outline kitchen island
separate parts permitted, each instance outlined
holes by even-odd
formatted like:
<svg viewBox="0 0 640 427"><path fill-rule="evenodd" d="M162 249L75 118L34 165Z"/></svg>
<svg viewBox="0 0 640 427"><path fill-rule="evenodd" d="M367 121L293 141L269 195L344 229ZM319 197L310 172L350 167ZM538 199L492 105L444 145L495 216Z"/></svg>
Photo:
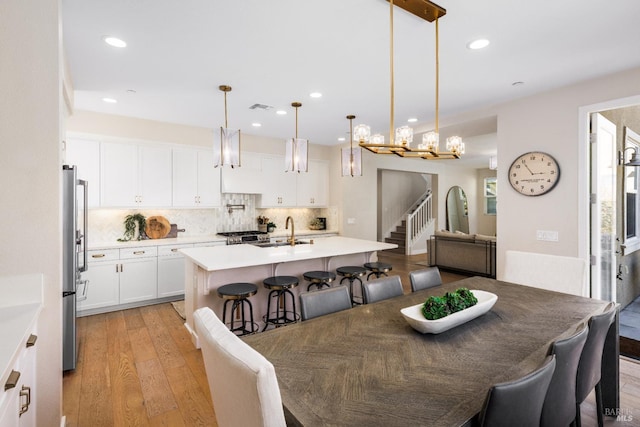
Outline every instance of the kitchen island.
<svg viewBox="0 0 640 427"><path fill-rule="evenodd" d="M186 327L192 336L194 344L199 347L197 336L193 324L193 312L199 308L209 306L221 320L224 300L217 295L217 288L226 284L237 282L248 282L258 285L258 293L249 298L253 306L254 319L260 329L263 325L263 317L266 313L268 292L261 283L265 278L277 275L295 276L299 278L299 286L292 290L297 303L298 294L306 292L307 284L301 277L305 271L320 270L334 271L339 267L349 265L360 266L372 260L377 251L396 248L395 244L377 242L336 236L308 241L294 246L287 245L272 247L260 247L247 244L224 246L181 249L180 251L185 257L185 305Z"/></svg>

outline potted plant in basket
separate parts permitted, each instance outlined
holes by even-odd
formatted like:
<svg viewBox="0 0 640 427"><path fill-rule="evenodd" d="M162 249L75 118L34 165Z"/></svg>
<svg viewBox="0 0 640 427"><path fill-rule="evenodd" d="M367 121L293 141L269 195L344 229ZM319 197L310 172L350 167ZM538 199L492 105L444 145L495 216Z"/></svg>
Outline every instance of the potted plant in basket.
<svg viewBox="0 0 640 427"><path fill-rule="evenodd" d="M275 230L276 226L276 224L272 222L268 222L266 226L267 232L271 233L272 232Z"/></svg>

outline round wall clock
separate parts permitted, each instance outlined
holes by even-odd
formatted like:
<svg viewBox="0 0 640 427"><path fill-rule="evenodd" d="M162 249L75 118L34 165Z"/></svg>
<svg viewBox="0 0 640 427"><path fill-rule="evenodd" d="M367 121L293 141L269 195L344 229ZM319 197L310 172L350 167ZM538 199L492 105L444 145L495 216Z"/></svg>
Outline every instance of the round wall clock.
<svg viewBox="0 0 640 427"><path fill-rule="evenodd" d="M552 190L558 182L560 175L560 170L557 161L549 154L542 152L528 152L520 156L514 160L509 169L509 181L512 187L518 192L527 196L540 196Z"/></svg>

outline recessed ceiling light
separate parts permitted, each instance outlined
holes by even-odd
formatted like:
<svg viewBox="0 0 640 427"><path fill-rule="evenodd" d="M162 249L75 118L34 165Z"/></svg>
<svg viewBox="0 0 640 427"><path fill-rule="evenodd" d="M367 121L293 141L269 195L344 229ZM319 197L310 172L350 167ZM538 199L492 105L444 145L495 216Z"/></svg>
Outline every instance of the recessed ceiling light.
<svg viewBox="0 0 640 427"><path fill-rule="evenodd" d="M117 103L117 100L112 98L104 97L106 98L102 98L102 101L106 103Z"/></svg>
<svg viewBox="0 0 640 427"><path fill-rule="evenodd" d="M320 98L322 97L322 93L318 92L311 92L309 96L313 98Z"/></svg>
<svg viewBox="0 0 640 427"><path fill-rule="evenodd" d="M418 121L418 119L414 117L410 118L407 120L409 123L413 123Z"/></svg>
<svg viewBox="0 0 640 427"><path fill-rule="evenodd" d="M136 90L132 89L127 89L126 92L128 93L135 94L136 92Z"/></svg>
<svg viewBox="0 0 640 427"><path fill-rule="evenodd" d="M344 141L347 139L344 137L340 137L339 136L338 141Z"/></svg>
<svg viewBox="0 0 640 427"><path fill-rule="evenodd" d="M277 109L276 114L281 115L285 115L288 113L284 110L278 110Z"/></svg>
<svg viewBox="0 0 640 427"><path fill-rule="evenodd" d="M470 42L467 45L468 48L474 50L481 49L487 47L490 43L490 41L486 39L478 39Z"/></svg>
<svg viewBox="0 0 640 427"><path fill-rule="evenodd" d="M110 36L104 36L103 39L107 44L114 47L123 48L127 46L126 42L118 38Z"/></svg>
<svg viewBox="0 0 640 427"><path fill-rule="evenodd" d="M256 122L251 124L253 125L251 126L256 127L260 127L262 126L261 123L258 123Z"/></svg>

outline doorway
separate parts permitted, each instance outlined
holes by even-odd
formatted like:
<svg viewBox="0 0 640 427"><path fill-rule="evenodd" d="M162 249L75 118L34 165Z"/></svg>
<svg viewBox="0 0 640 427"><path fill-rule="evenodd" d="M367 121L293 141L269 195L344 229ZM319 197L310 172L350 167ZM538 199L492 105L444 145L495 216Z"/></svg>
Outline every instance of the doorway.
<svg viewBox="0 0 640 427"><path fill-rule="evenodd" d="M640 194L640 168L622 165L630 159L631 153L640 148L640 105L620 106L614 106L591 114L591 165L590 169L591 183L591 235L591 253L593 261L591 279L592 297L615 301L621 305L620 324L620 350L622 354L640 359Z"/></svg>

